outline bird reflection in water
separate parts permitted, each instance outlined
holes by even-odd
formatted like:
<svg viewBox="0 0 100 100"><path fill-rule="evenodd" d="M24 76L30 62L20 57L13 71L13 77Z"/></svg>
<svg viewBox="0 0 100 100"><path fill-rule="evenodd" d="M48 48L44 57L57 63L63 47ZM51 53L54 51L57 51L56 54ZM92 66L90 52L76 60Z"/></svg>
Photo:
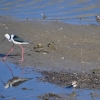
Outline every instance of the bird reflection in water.
<svg viewBox="0 0 100 100"><path fill-rule="evenodd" d="M33 78L24 78L16 77L12 77L14 78L10 79L5 83L2 81L4 85L4 88L9 89L7 88L19 86L20 84L32 79Z"/></svg>
<svg viewBox="0 0 100 100"><path fill-rule="evenodd" d="M9 89L7 88L19 86L21 84L27 81L33 79L31 78L21 78L22 74L21 72L21 75L19 77L15 77L13 74L12 70L8 65L6 62L4 62L5 64L12 74L12 78L10 79L5 83L2 81L3 85L4 83L4 88Z"/></svg>

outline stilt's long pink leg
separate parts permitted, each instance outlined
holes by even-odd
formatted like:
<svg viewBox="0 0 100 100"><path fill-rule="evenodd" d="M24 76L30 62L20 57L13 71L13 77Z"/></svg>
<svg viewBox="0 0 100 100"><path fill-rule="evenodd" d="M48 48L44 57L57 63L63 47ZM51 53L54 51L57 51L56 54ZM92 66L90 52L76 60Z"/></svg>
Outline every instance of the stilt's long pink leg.
<svg viewBox="0 0 100 100"><path fill-rule="evenodd" d="M3 60L5 60L9 54L13 51L14 45L14 43L11 49L7 54L4 58L3 56Z"/></svg>
<svg viewBox="0 0 100 100"><path fill-rule="evenodd" d="M24 49L19 43L19 45L22 50L22 59L18 61L23 62L24 56Z"/></svg>

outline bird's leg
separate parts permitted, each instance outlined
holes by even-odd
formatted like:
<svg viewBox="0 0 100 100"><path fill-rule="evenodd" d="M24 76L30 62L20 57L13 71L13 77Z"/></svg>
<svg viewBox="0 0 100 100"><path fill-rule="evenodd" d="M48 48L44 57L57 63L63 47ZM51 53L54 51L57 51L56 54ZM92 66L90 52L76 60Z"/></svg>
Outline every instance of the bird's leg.
<svg viewBox="0 0 100 100"><path fill-rule="evenodd" d="M19 43L19 45L22 50L22 59L18 61L23 62L24 54L24 49Z"/></svg>
<svg viewBox="0 0 100 100"><path fill-rule="evenodd" d="M14 43L11 49L6 55L7 56L3 57L4 62L5 60L9 54L13 51L14 45Z"/></svg>
<svg viewBox="0 0 100 100"><path fill-rule="evenodd" d="M6 66L7 66L11 73L14 78L14 76L12 70L8 65L6 62L4 62Z"/></svg>
<svg viewBox="0 0 100 100"><path fill-rule="evenodd" d="M21 77L23 75L24 71L23 67L22 70L22 71L20 75L18 76Z"/></svg>

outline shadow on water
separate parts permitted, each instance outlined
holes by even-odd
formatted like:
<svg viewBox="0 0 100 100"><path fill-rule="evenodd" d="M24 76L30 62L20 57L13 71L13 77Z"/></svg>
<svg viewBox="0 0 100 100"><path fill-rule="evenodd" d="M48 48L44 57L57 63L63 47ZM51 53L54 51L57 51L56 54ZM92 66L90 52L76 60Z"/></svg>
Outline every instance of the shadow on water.
<svg viewBox="0 0 100 100"><path fill-rule="evenodd" d="M3 58L5 55L4 54L0 54L0 58Z"/></svg>
<svg viewBox="0 0 100 100"><path fill-rule="evenodd" d="M39 72L35 72L33 68L26 68L22 69L22 68L14 64L8 63L9 62L4 62L0 61L0 100L2 99L9 100L13 100L11 99L18 100L28 100L26 99L33 100L56 100L54 99L61 100L71 100L73 99L78 100L89 100L93 99L100 100L100 91L98 90L90 90L86 89L82 90L77 89L73 90L72 88L67 88L58 86L47 82L43 82L38 79L43 76ZM73 98L71 99L69 98Z"/></svg>
<svg viewBox="0 0 100 100"><path fill-rule="evenodd" d="M0 58L2 58L6 56L6 54L0 54ZM18 56L17 54L15 55L8 55L9 57Z"/></svg>

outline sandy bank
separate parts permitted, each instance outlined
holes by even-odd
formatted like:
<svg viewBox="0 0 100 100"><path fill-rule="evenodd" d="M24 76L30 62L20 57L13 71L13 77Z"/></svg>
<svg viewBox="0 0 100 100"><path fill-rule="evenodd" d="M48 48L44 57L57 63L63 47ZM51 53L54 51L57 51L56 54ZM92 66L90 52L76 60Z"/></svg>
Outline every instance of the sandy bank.
<svg viewBox="0 0 100 100"><path fill-rule="evenodd" d="M28 21L20 21L10 20L3 18L0 21L0 32L1 36L0 37L0 41L2 41L2 37L3 39L5 33L15 34L25 39L26 40L30 41L34 44L27 45L23 45L23 46L25 49L25 53L24 58L25 58L23 63L19 63L18 60L21 59L21 50L16 44L14 50L11 54L6 60L6 61L16 63L22 66L31 66L37 69L44 70L54 70L58 71L59 70L63 70L65 71L69 69L73 70L82 71L89 71L95 69L99 69L100 65L100 26L88 25L90 26L78 25L72 25L56 22L48 22ZM11 49L12 43L9 43L7 40L0 44L0 57L2 57ZM41 48L36 48L37 44L41 44L44 46ZM35 50L34 48L35 46Z"/></svg>

